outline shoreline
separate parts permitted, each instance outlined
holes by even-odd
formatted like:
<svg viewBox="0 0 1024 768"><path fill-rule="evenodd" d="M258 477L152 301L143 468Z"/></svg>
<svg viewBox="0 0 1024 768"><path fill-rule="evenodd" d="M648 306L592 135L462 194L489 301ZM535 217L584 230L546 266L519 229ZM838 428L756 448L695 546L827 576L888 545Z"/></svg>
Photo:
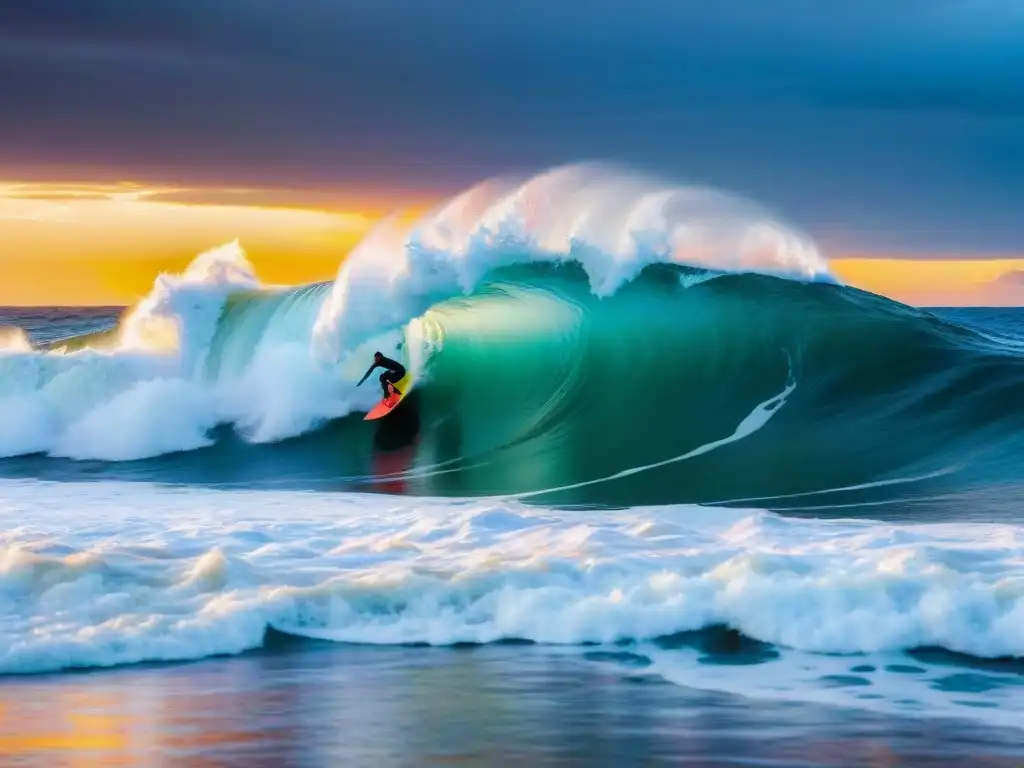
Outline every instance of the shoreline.
<svg viewBox="0 0 1024 768"><path fill-rule="evenodd" d="M902 717L836 707L754 699L681 687L651 676L584 661L580 656L551 648L518 645L457 648L368 647L304 641L228 658L5 679L0 685L0 754L22 766L46 766L84 760L89 764L148 764L171 760L194 765L301 766L336 765L413 766L430 765L700 765L919 766L974 765L1018 767L1024 762L1024 732L951 719Z"/></svg>

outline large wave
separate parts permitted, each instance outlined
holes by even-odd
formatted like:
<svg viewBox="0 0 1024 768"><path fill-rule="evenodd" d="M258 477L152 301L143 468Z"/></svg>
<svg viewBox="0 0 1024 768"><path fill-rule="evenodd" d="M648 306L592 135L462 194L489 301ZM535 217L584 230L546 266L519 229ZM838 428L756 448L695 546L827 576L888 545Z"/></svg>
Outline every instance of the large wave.
<svg viewBox="0 0 1024 768"><path fill-rule="evenodd" d="M407 324L439 301L472 291L490 270L504 264L571 260L586 267L595 294L609 294L647 263L672 261L722 270L739 268L828 280L827 266L811 245L752 204L714 191L667 186L613 169L594 166L561 168L517 185L496 180L474 187L403 230L393 218L385 221L345 259L333 284L290 290L265 290L237 241L204 253L181 275L160 275L152 290L115 331L66 341L38 354L7 345L0 361L0 409L6 417L0 451L7 455L40 451L73 458L134 459L207 445L210 427L227 421L253 442L273 440L302 433L320 422L372 404L376 393L351 387L372 346L398 350Z"/></svg>
<svg viewBox="0 0 1024 768"><path fill-rule="evenodd" d="M14 336L0 354L0 455L42 454L117 462L195 451L222 451L196 462L177 460L173 467L214 482L276 477L373 483L379 490L452 495L512 494L546 501L623 504L754 500L779 506L839 505L867 500L873 487L937 494L954 471L961 486L979 457L1012 477L1019 430L1011 415L1022 394L1020 346L836 283L814 244L752 203L710 190L669 186L606 167L573 166L517 183L490 180L409 224L386 219L344 260L334 281L294 288L264 287L236 241L201 255L182 275L161 275L148 296L113 329L31 349ZM376 386L355 387L375 348L405 359L419 380L407 406L378 426L366 426L358 417L380 397ZM253 451L240 459L223 451L285 441L268 463ZM169 456L149 476L167 471Z"/></svg>

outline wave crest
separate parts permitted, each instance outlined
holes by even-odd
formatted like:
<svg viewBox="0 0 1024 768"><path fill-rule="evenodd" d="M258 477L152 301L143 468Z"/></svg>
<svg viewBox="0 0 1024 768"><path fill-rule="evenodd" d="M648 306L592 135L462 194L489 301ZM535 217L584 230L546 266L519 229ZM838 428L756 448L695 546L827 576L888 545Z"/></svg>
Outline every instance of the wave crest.
<svg viewBox="0 0 1024 768"><path fill-rule="evenodd" d="M560 167L518 183L494 178L461 193L414 223L403 225L394 217L381 223L343 262L314 329L314 346L325 359L336 360L380 332L401 327L440 300L473 291L487 274L498 268L528 262L575 262L584 267L594 294L607 297L651 263L670 263L725 273L752 272L799 280L834 282L827 261L810 239L751 201L707 188L670 185L648 176L606 165L589 164Z"/></svg>

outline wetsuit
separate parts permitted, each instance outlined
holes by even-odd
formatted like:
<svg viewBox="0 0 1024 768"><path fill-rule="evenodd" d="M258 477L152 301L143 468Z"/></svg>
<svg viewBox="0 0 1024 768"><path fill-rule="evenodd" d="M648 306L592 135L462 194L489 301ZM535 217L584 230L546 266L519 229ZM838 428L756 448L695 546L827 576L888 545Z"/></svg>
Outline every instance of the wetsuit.
<svg viewBox="0 0 1024 768"><path fill-rule="evenodd" d="M384 393L386 399L391 393L388 388L389 382L392 386L395 394L402 394L394 385L406 376L406 369L401 363L386 357L382 356L379 360L375 359L375 361L370 367L359 382L357 386L362 384L371 373L378 367L383 367L387 370L380 375L379 379Z"/></svg>

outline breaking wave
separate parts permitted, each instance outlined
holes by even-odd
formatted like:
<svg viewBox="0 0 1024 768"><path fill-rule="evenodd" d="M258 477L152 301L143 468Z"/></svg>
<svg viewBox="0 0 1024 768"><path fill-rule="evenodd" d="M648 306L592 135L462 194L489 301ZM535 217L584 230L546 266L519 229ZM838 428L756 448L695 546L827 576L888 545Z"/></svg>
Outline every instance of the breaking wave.
<svg viewBox="0 0 1024 768"><path fill-rule="evenodd" d="M0 352L0 455L34 455L105 462L93 472L157 479L356 486L429 495L516 495L549 503L614 504L753 501L782 507L847 504L873 498L871 489L936 495L986 479L1015 480L1024 361L1019 345L836 283L812 242L751 203L710 190L664 185L610 168L574 165L518 183L492 181L473 188L411 224L387 219L344 260L334 281L292 288L264 287L237 242L203 253L181 275L161 275L150 294L113 328L31 349L13 336ZM397 414L370 427L359 418L380 397L376 386L355 387L375 348L404 359L418 380L413 393Z"/></svg>

